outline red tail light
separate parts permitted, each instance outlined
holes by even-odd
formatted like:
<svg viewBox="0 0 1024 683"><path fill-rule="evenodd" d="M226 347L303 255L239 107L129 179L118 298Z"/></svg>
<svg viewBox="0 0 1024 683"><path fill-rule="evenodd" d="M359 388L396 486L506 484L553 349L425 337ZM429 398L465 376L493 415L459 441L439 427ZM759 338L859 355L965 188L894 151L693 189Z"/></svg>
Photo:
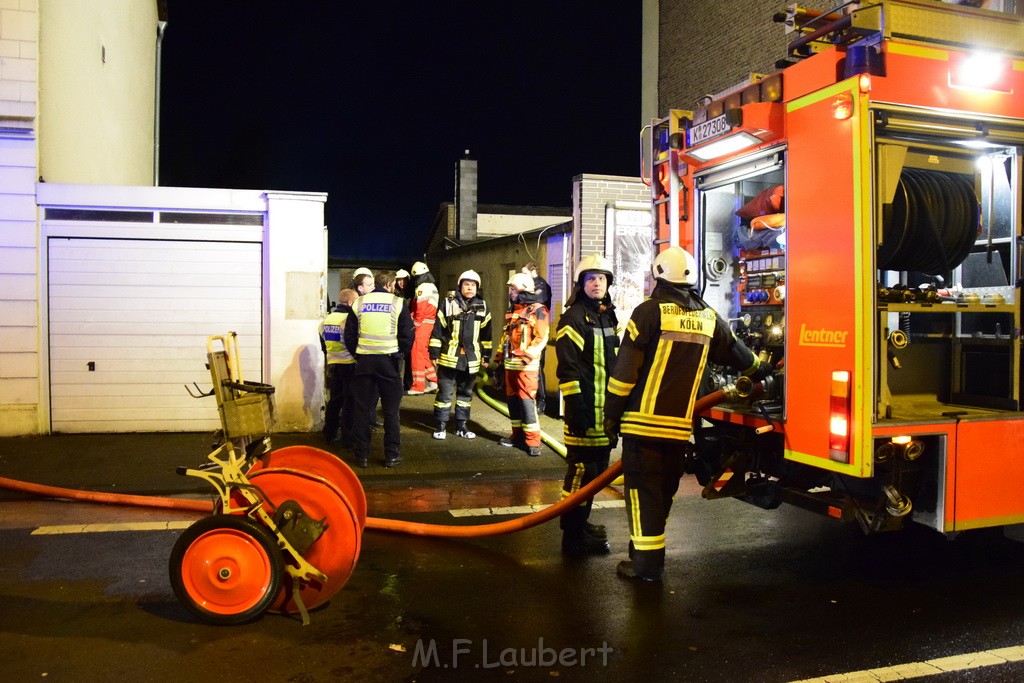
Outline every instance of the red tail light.
<svg viewBox="0 0 1024 683"><path fill-rule="evenodd" d="M849 451L850 437L849 433L850 425L850 373L846 371L833 371L831 383L829 425L829 456L831 460L846 463L850 461Z"/></svg>

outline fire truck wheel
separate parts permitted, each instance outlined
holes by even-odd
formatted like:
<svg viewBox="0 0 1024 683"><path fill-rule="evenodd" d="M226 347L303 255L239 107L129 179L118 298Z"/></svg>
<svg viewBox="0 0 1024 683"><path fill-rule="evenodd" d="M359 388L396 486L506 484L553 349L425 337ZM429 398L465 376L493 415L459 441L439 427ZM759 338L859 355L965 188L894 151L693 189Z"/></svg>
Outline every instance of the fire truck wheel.
<svg viewBox="0 0 1024 683"><path fill-rule="evenodd" d="M232 515L213 515L199 520L184 531L174 546L169 561L170 581L176 597L190 611L208 623L229 625L242 623L256 619L266 612L279 591L284 570L282 555L271 532L265 527L244 516Z"/></svg>

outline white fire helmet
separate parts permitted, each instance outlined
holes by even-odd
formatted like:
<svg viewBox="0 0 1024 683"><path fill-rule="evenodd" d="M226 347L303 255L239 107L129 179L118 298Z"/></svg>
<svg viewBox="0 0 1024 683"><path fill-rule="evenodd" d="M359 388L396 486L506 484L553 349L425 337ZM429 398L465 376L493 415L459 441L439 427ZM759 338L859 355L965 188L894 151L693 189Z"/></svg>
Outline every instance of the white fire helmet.
<svg viewBox="0 0 1024 683"><path fill-rule="evenodd" d="M459 276L458 280L459 286L465 280L469 280L475 282L478 288L481 286L481 280L479 275L475 270L470 269L465 271Z"/></svg>
<svg viewBox="0 0 1024 683"><path fill-rule="evenodd" d="M510 277L507 283L510 286L514 286L519 292L526 291L532 293L535 291L533 278L529 275L522 273L516 273Z"/></svg>
<svg viewBox="0 0 1024 683"><path fill-rule="evenodd" d="M583 257L580 261L576 270L577 276L577 281L582 287L583 283L583 277L586 272L599 272L606 275L609 287L613 283L612 265L611 261L602 255L595 253Z"/></svg>
<svg viewBox="0 0 1024 683"><path fill-rule="evenodd" d="M353 274L353 279L359 278L364 275L368 275L372 278L374 275L372 271L368 268L364 267L359 267L361 268L357 268Z"/></svg>
<svg viewBox="0 0 1024 683"><path fill-rule="evenodd" d="M697 283L698 275L697 263L692 255L684 249L678 246L671 246L658 254L652 265L652 274L656 279L660 279L673 284L691 286Z"/></svg>
<svg viewBox="0 0 1024 683"><path fill-rule="evenodd" d="M408 279L410 276L409 272L404 269L399 269L395 275L396 279Z"/></svg>
<svg viewBox="0 0 1024 683"><path fill-rule="evenodd" d="M412 276L418 276L423 274L429 272L429 268L423 261L418 261L413 264L411 268L411 272Z"/></svg>

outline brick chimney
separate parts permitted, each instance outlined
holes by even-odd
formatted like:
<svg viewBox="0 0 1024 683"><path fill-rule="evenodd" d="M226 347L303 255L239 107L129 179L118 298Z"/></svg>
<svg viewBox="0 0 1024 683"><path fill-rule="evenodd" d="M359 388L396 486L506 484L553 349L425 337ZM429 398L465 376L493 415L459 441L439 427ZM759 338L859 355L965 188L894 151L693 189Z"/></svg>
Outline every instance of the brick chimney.
<svg viewBox="0 0 1024 683"><path fill-rule="evenodd" d="M463 243L475 241L477 237L477 220L478 202L477 198L478 184L478 161L469 157L470 151L466 149L463 157L458 162L456 176L455 201L456 209L456 228L455 235L457 240Z"/></svg>

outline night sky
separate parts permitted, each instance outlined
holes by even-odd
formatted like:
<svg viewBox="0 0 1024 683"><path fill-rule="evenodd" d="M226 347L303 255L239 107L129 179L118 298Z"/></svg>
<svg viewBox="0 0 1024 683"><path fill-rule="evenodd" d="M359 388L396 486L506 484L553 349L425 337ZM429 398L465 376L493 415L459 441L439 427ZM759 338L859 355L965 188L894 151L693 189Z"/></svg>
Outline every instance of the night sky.
<svg viewBox="0 0 1024 683"><path fill-rule="evenodd" d="M573 175L585 173L637 176L640 118L641 3L570 0L391 2L228 0L168 0L168 24L162 50L161 185L328 192L326 211L331 256L345 260L376 259L407 263L421 256L424 242L440 203L453 200L455 165L466 148L479 163L479 203L570 207Z"/></svg>

